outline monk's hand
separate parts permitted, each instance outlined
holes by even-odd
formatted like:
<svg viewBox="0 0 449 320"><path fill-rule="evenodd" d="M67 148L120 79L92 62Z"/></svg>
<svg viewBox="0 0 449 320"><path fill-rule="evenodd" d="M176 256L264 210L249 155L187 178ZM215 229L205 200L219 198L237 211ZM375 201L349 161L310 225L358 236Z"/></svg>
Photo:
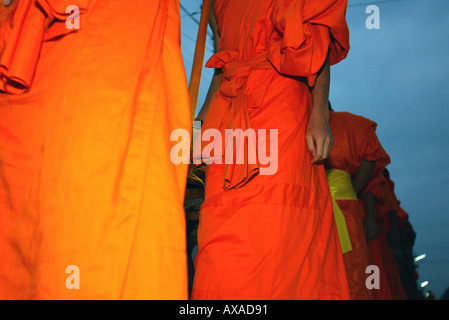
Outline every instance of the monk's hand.
<svg viewBox="0 0 449 320"><path fill-rule="evenodd" d="M364 226L365 236L367 240L371 240L377 237L378 233L378 228L376 220L372 218L367 218L364 222Z"/></svg>
<svg viewBox="0 0 449 320"><path fill-rule="evenodd" d="M331 131L329 125L328 114L320 108L313 107L311 115L307 126L306 133L306 141L308 150L312 156L312 164L319 164L323 162L328 156L332 147L333 143L333 139Z"/></svg>

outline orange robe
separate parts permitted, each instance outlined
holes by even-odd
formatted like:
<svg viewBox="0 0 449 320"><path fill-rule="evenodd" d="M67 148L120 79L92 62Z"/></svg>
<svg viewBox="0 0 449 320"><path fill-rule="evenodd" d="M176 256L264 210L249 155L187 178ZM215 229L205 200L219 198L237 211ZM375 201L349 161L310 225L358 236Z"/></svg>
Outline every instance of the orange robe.
<svg viewBox="0 0 449 320"><path fill-rule="evenodd" d="M397 225L398 230L400 230L404 224L408 219L408 215L406 211L405 212L401 206L400 207L400 202L397 198L395 192L395 185L393 181L390 178L386 177L386 186L391 197L391 201L395 202L396 203L395 207L396 209Z"/></svg>
<svg viewBox="0 0 449 320"><path fill-rule="evenodd" d="M395 260L392 248L388 241L388 235L390 226L388 213L392 211L398 211L398 204L395 196L388 184L387 180L381 172L378 176L373 179L365 190L365 192L369 192L376 197L376 220L378 227L378 235L377 240L378 246L381 256L379 260L374 262L373 264L381 264L381 273L383 271L387 280L390 293L392 300L403 300L407 298L400 282L399 270L399 266Z"/></svg>
<svg viewBox="0 0 449 320"><path fill-rule="evenodd" d="M333 146L328 158L325 163L326 169L336 169L343 170L353 175L357 172L362 160L372 161L376 161L376 169L386 165L390 162L389 157L380 152L380 145L376 133L377 123L363 117L346 112L331 112L329 123L334 140ZM371 290L368 290L365 283L367 277L366 270L368 263L368 256L367 247L363 224L363 213L357 200L337 200L337 203L342 211L345 218L352 246L352 250L343 255L352 300L367 300L372 299Z"/></svg>
<svg viewBox="0 0 449 320"><path fill-rule="evenodd" d="M331 48L331 64L336 63L345 57L349 47L347 26L345 21L346 1L303 1L217 0L214 7L221 39L219 52L209 60L207 67L222 68L223 74L220 89L214 96L203 128L255 130L266 129L268 147L271 135L270 129L278 130L278 148L269 152L278 152L278 165L276 174L262 175L259 170L264 166L261 162L252 163L246 158L244 164L214 163L207 166L204 204L201 209L198 233L198 252L195 259L195 275L192 294L192 299L350 299L342 255L333 215L331 200L324 167L311 165L311 157L306 147L305 132L311 108L311 95L306 82L313 85L316 74L325 61L329 48ZM213 154L216 159L223 159L220 150Z"/></svg>
<svg viewBox="0 0 449 320"><path fill-rule="evenodd" d="M392 300L391 292L386 270L384 265L379 238L379 235L375 238L367 241L368 257L368 261L369 265L373 265L378 267L379 271L379 289L372 289L372 296L374 300ZM378 183L380 183L378 176L374 176L370 181L368 186L366 187L365 192L371 189ZM364 219L366 219L366 206L364 201L361 197L359 200L363 213ZM376 221L380 214L377 210L376 212ZM377 199L376 206L377 208L379 205L379 199Z"/></svg>
<svg viewBox="0 0 449 320"><path fill-rule="evenodd" d="M180 47L179 0L138 0L128 4L115 0L38 0L20 2L14 15L4 23L0 32L2 89L8 91L0 94L0 299L184 299L188 298L185 223L183 206L187 165L173 165L170 159L170 132L177 128L191 129L187 87ZM77 5L80 10L80 29L66 29L67 5Z"/></svg>
<svg viewBox="0 0 449 320"><path fill-rule="evenodd" d="M405 250L402 245L403 262L399 263L395 261L393 255L393 260L389 259L393 270L390 282L394 282L394 292L393 299L400 300L408 299L413 296L415 288L413 282L414 278L410 276L410 272L404 272L404 266L406 259L412 267L414 266L413 257L413 250ZM395 203L396 212L397 228L400 231L408 219L408 213L400 206L400 202L397 198L394 187L395 185L393 181L388 177L386 177L386 187L392 203ZM391 229L389 223L385 223L387 230ZM409 273L407 278L404 273Z"/></svg>

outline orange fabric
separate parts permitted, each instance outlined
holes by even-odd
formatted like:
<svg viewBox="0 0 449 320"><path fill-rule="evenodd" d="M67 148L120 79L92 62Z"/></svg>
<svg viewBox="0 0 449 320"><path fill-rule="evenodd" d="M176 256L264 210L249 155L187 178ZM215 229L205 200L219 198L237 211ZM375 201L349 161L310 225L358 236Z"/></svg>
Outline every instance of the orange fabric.
<svg viewBox="0 0 449 320"><path fill-rule="evenodd" d="M376 198L376 211L378 230L378 235L377 239L382 259L382 263L385 274L388 280L391 299L396 300L403 300L407 298L401 284L398 265L394 258L393 250L388 241L388 234L390 227L388 212L395 211L399 209L397 200L387 180L388 180L381 172L377 177L373 178L369 185L365 191L373 194Z"/></svg>
<svg viewBox="0 0 449 320"><path fill-rule="evenodd" d="M363 159L370 161L376 161L376 167L379 167L389 161L389 158L383 157L380 151L380 145L375 131L377 126L376 123L366 118L347 112L331 112L329 123L334 140L333 146L328 158L325 163L326 169L337 169L346 171L352 175L356 173ZM350 292L352 300L365 300L372 299L372 291L368 290L365 283L366 277L366 268L368 265L368 250L363 225L364 216L365 214L360 207L359 202L355 200L336 201L344 214L350 237L353 250L344 254L344 259Z"/></svg>
<svg viewBox="0 0 449 320"><path fill-rule="evenodd" d="M389 285L392 299L395 300L406 300L406 295L401 283L399 272L399 264L395 261L393 251L388 241L389 224L384 221L386 219L381 219L383 220L378 221L378 237L379 245L385 270Z"/></svg>
<svg viewBox="0 0 449 320"><path fill-rule="evenodd" d="M386 178L386 185L389 191L390 196L394 199L391 200L396 203L395 208L396 206L397 225L398 229L401 229L404 224L407 220L408 219L408 215L406 211L400 206L400 202L397 198L394 189L394 183L390 178Z"/></svg>
<svg viewBox="0 0 449 320"><path fill-rule="evenodd" d="M383 208L383 210L388 210L386 214L384 214L384 218L378 221L379 231L379 241L381 245L383 255L392 296L393 300L406 300L406 295L401 283L399 271L400 269L398 264L395 260L392 248L388 241L388 235L390 228L389 217L387 216L388 212L393 211L398 212L400 207L396 196L394 192L394 183L389 178L385 178L385 201L388 209ZM380 208L376 210L382 210Z"/></svg>
<svg viewBox="0 0 449 320"><path fill-rule="evenodd" d="M349 32L345 20L347 1L343 0L312 1L298 0L276 0L264 2L265 10L258 13L259 25L253 27L250 22L242 23L243 19L240 14L232 18L233 22L217 21L219 28L225 36L229 34L239 35L234 37L228 37L224 42L222 38L220 51L207 62L206 66L210 68L221 68L223 73L220 91L227 104L218 104L209 110L208 118L203 127L204 131L211 128L221 130L221 136L225 137L225 129L241 129L245 131L253 127L250 121L249 108L261 107L270 83L279 73L301 78L313 86L316 74L322 66L329 52L332 65L346 58L349 48ZM224 189L230 189L242 186L258 173L260 164L256 161L252 164L246 144L244 164L235 165L225 164ZM235 7L227 0L218 0L215 5L216 15L223 16L234 10L246 15L253 2L248 2L244 8ZM214 159L222 157L224 152L223 148L220 154L215 154ZM261 30L251 35L254 29Z"/></svg>
<svg viewBox="0 0 449 320"><path fill-rule="evenodd" d="M387 184L387 180L382 173L381 173L372 178L365 189L364 194L368 192L374 195L376 199L376 215L377 219L386 219L388 222L388 213L392 211L397 211L398 207L394 194L391 193Z"/></svg>
<svg viewBox="0 0 449 320"><path fill-rule="evenodd" d="M329 157L326 161L326 166L330 168L343 170L354 176L360 166L362 159L376 162L375 172L373 172L373 176L377 176L381 169L390 163L390 159L383 149L377 137L376 132L377 124L374 122L364 117L347 112L330 112L330 117L329 124L334 137L334 143Z"/></svg>
<svg viewBox="0 0 449 320"><path fill-rule="evenodd" d="M305 82L297 78L282 76L265 61L265 57L274 65L283 65L283 71L305 77L311 76L309 63L322 64L329 47L338 44L330 41L329 28L316 30L296 9L303 6L305 13L317 8L316 14L325 27L332 23L343 29L347 28L344 16L325 9L332 7L344 13L346 1L305 1L217 0L214 7L221 37L220 52L209 61L208 67L222 67L224 72L220 89L215 95L203 128L232 129L267 129L267 142L271 136L270 129L278 130L278 169L275 175L261 175L246 164L230 165L213 163L207 166L204 204L201 209L198 233L198 251L195 261L195 276L192 294L192 299L350 299L342 255L333 215L331 200L324 167L311 165L311 157L306 147L305 132L311 106L311 95ZM274 38L279 26L289 28L303 20L303 27L312 33L297 34L298 42L315 51L290 57L299 67L294 69L266 52L273 44L281 42L283 38ZM285 31L284 36L295 37L294 33ZM341 43L349 42L346 37Z"/></svg>
<svg viewBox="0 0 449 320"><path fill-rule="evenodd" d="M372 161L376 162L372 177L364 192L369 191L377 197L377 213L379 218L389 212L392 204L392 199L386 188L386 180L381 173L382 169L390 163L390 158L379 142L376 133L377 124L366 118L346 112L331 112L329 124L334 138L333 147L326 162L326 168L345 170L353 175L357 172L362 160ZM391 293L389 279L390 267L385 265L381 252L383 244L378 238L367 242L363 231L363 222L366 217L366 210L362 199L358 206L354 204L352 210L342 210L347 222L348 228L351 232L351 240L354 250L344 255L351 295L352 299L373 299L378 300L391 299ZM367 274L359 275L365 271L367 265L375 265L379 267L380 275L380 289L366 290L365 280Z"/></svg>
<svg viewBox="0 0 449 320"><path fill-rule="evenodd" d="M367 241L368 260L368 264L376 266L379 268L379 289L371 289L371 292L373 300L392 300L391 292L386 270L382 256L381 250L379 242L379 237L374 238L374 239ZM366 217L366 207L363 199L359 200L360 207L365 217Z"/></svg>
<svg viewBox="0 0 449 320"><path fill-rule="evenodd" d="M65 1L20 1L12 24L1 29L2 45L18 44L10 56L0 56L10 62L7 75L26 80L26 94L0 94L0 232L0 299L184 299L188 298L185 223L183 206L187 165L175 166L170 160L170 132L177 128L191 129L186 77L180 50L179 0L138 0L126 5L117 0ZM69 33L61 33L57 21L42 19L42 12L35 9L29 2L44 4L59 13L66 4L87 4L80 18L80 29ZM75 264L79 269L80 289L68 289L66 267ZM13 22L24 16L30 18L35 28ZM56 33L61 35L51 41L44 40ZM15 35L25 33L29 36L16 39ZM27 42L39 38L40 42Z"/></svg>
<svg viewBox="0 0 449 320"><path fill-rule="evenodd" d="M379 238L375 238L367 242L368 251L369 253L368 258L369 265L373 265L379 267L379 289L372 289L371 291L373 300L391 300L392 298L391 291L386 269L383 258L382 259L381 247L379 243Z"/></svg>
<svg viewBox="0 0 449 320"><path fill-rule="evenodd" d="M364 232L362 217L362 212L359 206L359 202L355 200L338 200L337 202L344 215L351 241L352 250L343 255L350 293L351 295L351 300L368 300L372 299L371 291L367 289L365 282L367 277L366 270L368 263L368 256L366 240Z"/></svg>
<svg viewBox="0 0 449 320"><path fill-rule="evenodd" d="M66 20L72 13L66 13L66 8L72 4L79 8L80 14L84 13L89 5L89 0L35 0L33 1L22 1L18 4L16 12L7 22L3 24L0 33L0 41L2 48L2 54L0 60L0 74L3 84L0 90L6 91L13 94L19 94L29 90L41 49L43 40L52 40L58 37L63 36L76 31L76 29L70 29L66 27Z"/></svg>

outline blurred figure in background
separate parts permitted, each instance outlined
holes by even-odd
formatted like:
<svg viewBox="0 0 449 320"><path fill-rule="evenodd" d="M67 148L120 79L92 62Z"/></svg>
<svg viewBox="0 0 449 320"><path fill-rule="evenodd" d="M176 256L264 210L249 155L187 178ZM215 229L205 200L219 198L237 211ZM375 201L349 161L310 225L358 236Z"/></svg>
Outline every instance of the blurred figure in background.
<svg viewBox="0 0 449 320"><path fill-rule="evenodd" d="M374 291L374 299L379 300L405 300L406 296L401 283L399 273L399 266L396 260L402 260L402 254L399 239L399 233L397 225L397 216L398 206L395 195L391 191L384 173L381 172L371 180L364 192L374 198L374 205L366 205L367 210L374 211L376 215L376 221L378 229L378 234L377 241L371 243L368 241L369 252L372 260L372 264L379 266L381 275L381 289Z"/></svg>
<svg viewBox="0 0 449 320"><path fill-rule="evenodd" d="M372 293L366 286L366 269L368 265L368 255L366 238L371 239L377 236L375 225L375 216L368 227L364 227L364 219L358 198L366 187L373 174L376 175L384 166L389 165L390 158L380 151L380 145L376 133L377 124L369 119L347 112L336 112L331 108L329 123L334 140L333 147L325 164L329 185L331 192L337 203L338 208L334 209L343 213L349 236L349 240L342 239L340 228L339 231L341 244L348 240L352 250L347 249L343 253L351 299L356 300L372 300Z"/></svg>

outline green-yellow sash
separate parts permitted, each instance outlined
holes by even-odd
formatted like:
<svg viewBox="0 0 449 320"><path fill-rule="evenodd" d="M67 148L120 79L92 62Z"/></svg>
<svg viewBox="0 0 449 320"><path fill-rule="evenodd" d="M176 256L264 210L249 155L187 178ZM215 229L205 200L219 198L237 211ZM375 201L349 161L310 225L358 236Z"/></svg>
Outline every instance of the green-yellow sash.
<svg viewBox="0 0 449 320"><path fill-rule="evenodd" d="M352 250L352 247L345 219L343 214L336 201L337 200L358 200L357 196L355 192L352 184L351 175L345 171L336 169L327 169L326 172L331 195L332 197L334 215L340 240L341 248L343 254Z"/></svg>

